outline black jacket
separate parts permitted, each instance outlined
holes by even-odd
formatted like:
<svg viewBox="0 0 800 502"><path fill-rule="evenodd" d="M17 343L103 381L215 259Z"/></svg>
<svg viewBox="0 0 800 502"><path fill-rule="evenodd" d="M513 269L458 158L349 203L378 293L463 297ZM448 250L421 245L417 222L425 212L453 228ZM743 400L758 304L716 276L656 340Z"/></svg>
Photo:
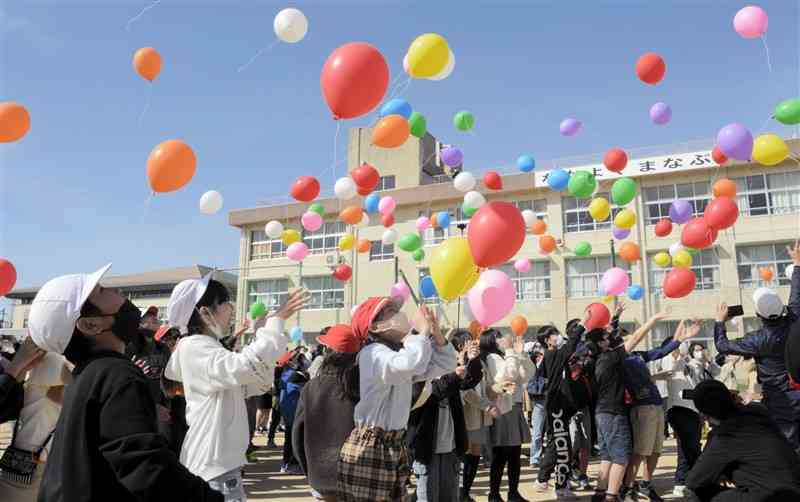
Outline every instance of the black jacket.
<svg viewBox="0 0 800 502"><path fill-rule="evenodd" d="M0 365L0 424L17 419L23 406L24 398L24 390L23 385L10 375L4 373Z"/></svg>
<svg viewBox="0 0 800 502"><path fill-rule="evenodd" d="M189 472L169 449L165 438L157 433L155 405L149 390L149 383L138 368L124 355L112 352L97 353L75 368L73 384L66 387L63 407L55 432L53 446L48 458L38 498L38 502L72 502L107 501L117 502L148 501L178 502L182 501L221 502L225 499L221 493L211 490L205 481Z"/></svg>
<svg viewBox="0 0 800 502"><path fill-rule="evenodd" d="M423 464L428 464L433 456L436 443L436 434L438 423L439 401L448 399L450 409L454 424L455 453L460 457L466 452L467 444L467 436L460 391L472 389L482 381L483 373L480 358L475 358L467 364L466 374L463 380L455 373L450 373L435 380L431 381L431 395L423 405L411 412L409 420L406 438L412 458Z"/></svg>
<svg viewBox="0 0 800 502"><path fill-rule="evenodd" d="M545 390L546 399L552 403L558 398L558 402L568 405L572 402L572 398L569 387L564 381L564 370L568 363L575 353L582 336L585 330L582 325L576 325L568 335L567 342L561 347L557 349L545 351L542 364L537 368L537 378L542 376L546 379ZM573 409L572 413L578 410Z"/></svg>
<svg viewBox="0 0 800 502"><path fill-rule="evenodd" d="M710 432L705 448L687 477L686 486L694 492L700 500L707 500L718 490L722 476L733 483L739 491L749 494L749 500L765 500L780 490L794 490L798 495L784 500L800 500L800 463L792 448L770 417L766 409L760 405L754 404L742 407L736 415L723 421Z"/></svg>

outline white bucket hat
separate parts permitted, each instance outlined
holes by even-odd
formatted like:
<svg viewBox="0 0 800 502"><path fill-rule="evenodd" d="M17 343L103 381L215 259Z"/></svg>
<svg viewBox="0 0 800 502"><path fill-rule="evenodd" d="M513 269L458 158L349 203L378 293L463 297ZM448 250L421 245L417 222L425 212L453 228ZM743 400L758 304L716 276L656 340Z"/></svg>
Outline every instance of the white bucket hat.
<svg viewBox="0 0 800 502"><path fill-rule="evenodd" d="M167 312L168 324L179 329L182 335L188 333L188 323L197 304L201 299L206 291L213 274L213 270L200 279L190 279L182 281L176 285L172 292L167 308Z"/></svg>
<svg viewBox="0 0 800 502"><path fill-rule="evenodd" d="M757 288L753 295L753 301L756 313L761 317L766 319L778 317L784 313L784 304L776 292L769 288Z"/></svg>
<svg viewBox="0 0 800 502"><path fill-rule="evenodd" d="M72 337L81 309L100 281L111 267L111 263L91 274L78 274L61 276L48 281L38 292L32 303L29 315L29 329L30 335L36 345L45 351L63 354Z"/></svg>

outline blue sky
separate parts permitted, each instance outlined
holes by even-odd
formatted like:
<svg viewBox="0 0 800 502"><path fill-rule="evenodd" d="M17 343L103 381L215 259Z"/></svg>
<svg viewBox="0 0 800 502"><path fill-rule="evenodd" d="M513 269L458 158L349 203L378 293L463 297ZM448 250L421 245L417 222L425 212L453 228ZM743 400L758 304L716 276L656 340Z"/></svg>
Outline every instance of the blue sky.
<svg viewBox="0 0 800 502"><path fill-rule="evenodd" d="M260 1L164 0L126 31L125 24L150 1L5 0L0 8L0 99L25 103L32 116L32 130L22 142L0 146L0 254L16 263L20 286L36 285L58 274L93 270L112 260L117 274L199 263L227 268L238 264L238 231L227 224L227 211L283 196L295 175L328 173L320 180L330 189L334 180L329 170L335 126L320 94L319 73L325 59L337 46L352 41L368 41L383 51L396 77L407 46L418 34L433 31L446 36L458 60L453 76L441 82L413 81L403 96L428 118L429 130L442 140L462 146L468 168L482 169L511 163L523 152L540 160L601 152L612 146L631 148L713 137L722 125L737 120L757 131L779 100L798 95L800 14L797 0L760 0L770 16L768 37L773 71L769 74L761 41L741 39L732 29L732 16L746 1L678 1L347 1L286 2ZM155 198L149 204L144 165L150 151L159 141L184 138L198 155L198 172L183 191ZM296 45L278 44L240 74L235 70L273 40L272 19L279 10L290 5L302 9L310 21L308 36ZM140 124L136 121L147 100L148 85L133 72L130 59L137 48L151 45L161 52L165 65L154 86L151 106ZM662 54L668 65L665 81L654 87L639 83L633 69L636 58L646 50ZM196 209L201 193L215 188L225 195L225 211L209 218ZM647 110L655 101L665 101L673 107L673 121L666 128L650 125ZM454 131L451 116L465 108L478 118L474 135ZM558 123L569 115L584 121L583 133L571 139L559 136ZM788 135L791 130L772 121L768 130ZM339 141L340 159L345 151L344 134ZM345 125L365 125L369 119L358 119Z"/></svg>

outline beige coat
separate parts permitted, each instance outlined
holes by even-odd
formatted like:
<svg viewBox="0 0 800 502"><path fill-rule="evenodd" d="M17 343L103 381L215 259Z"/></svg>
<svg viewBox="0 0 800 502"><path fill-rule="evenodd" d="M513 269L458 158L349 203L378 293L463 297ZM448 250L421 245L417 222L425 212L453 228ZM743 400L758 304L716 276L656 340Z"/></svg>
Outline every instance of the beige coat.
<svg viewBox="0 0 800 502"><path fill-rule="evenodd" d="M472 389L461 392L464 405L464 416L467 431L475 431L492 425L493 419L488 410L494 405L497 398L497 393L492 387L487 376L487 367L485 363L482 363L483 373L483 377L478 385Z"/></svg>

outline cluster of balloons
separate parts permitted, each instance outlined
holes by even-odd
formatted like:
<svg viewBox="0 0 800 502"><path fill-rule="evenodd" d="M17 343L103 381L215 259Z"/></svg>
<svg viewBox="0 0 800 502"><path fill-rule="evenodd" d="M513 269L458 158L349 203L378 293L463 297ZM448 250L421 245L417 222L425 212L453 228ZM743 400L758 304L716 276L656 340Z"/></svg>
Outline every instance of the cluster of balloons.
<svg viewBox="0 0 800 502"><path fill-rule="evenodd" d="M413 78L439 81L445 79L451 75L455 66L455 57L446 39L437 33L428 33L419 36L411 43L403 60L404 71Z"/></svg>
<svg viewBox="0 0 800 502"><path fill-rule="evenodd" d="M379 120L372 132L372 143L377 146L385 148L396 148L403 145L410 135L419 138L424 137L427 132L427 123L425 117L418 112L413 111L411 106L405 99L395 98L383 104L379 112Z"/></svg>
<svg viewBox="0 0 800 502"><path fill-rule="evenodd" d="M752 134L744 125L737 123L732 123L721 128L717 135L717 148L725 161L729 158L745 161L753 160L765 166L773 166L779 164L788 158L790 153L788 146L780 136L770 133L764 133L754 139ZM795 124L800 122L800 102L798 102L796 110L792 116L788 111L781 113L781 121L787 121ZM718 164L724 164L715 158Z"/></svg>
<svg viewBox="0 0 800 502"><path fill-rule="evenodd" d="M8 260L4 258L0 258L0 297L5 295L12 291L16 283L17 277L17 273L13 264Z"/></svg>

